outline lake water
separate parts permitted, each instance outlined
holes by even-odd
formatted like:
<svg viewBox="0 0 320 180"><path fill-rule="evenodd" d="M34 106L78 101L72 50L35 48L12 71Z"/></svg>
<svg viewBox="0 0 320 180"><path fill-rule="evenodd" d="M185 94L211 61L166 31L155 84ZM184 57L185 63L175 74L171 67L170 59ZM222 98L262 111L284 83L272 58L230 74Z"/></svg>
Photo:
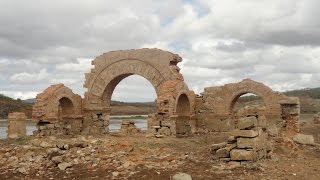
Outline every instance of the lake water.
<svg viewBox="0 0 320 180"><path fill-rule="evenodd" d="M112 132L116 132L120 130L122 121L121 116L116 116L114 117L110 117L109 126L109 131ZM2 119L1 121L0 119L0 139L2 139L6 138L7 134L7 128L8 124L6 119ZM142 119L133 119L133 122L134 120L136 126L142 130L147 130L148 125L147 124L147 119L144 117L140 118ZM31 135L34 133L32 132L36 130L36 124L30 120L28 120L26 130L27 128L27 135ZM129 117L127 116L122 116L125 117Z"/></svg>

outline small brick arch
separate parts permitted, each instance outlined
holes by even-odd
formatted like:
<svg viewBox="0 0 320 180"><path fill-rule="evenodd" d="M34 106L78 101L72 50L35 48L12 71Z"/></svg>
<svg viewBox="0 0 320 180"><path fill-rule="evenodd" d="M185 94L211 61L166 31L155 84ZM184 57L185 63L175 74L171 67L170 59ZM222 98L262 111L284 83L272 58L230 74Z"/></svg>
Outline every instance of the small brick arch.
<svg viewBox="0 0 320 180"><path fill-rule="evenodd" d="M225 85L223 91L225 91L225 98L224 96L225 102L225 113L232 114L232 110L236 101L237 101L239 97L245 94L250 93L255 94L263 99L264 102L266 107L266 112L268 116L278 115L280 118L281 112L281 106L279 102L282 99L286 97L284 95L274 91L270 88L262 83L257 82L250 79L246 79L238 83L234 83Z"/></svg>
<svg viewBox="0 0 320 180"><path fill-rule="evenodd" d="M35 104L33 108L33 119L40 121L52 122L59 121L62 116L82 116L82 100L81 96L76 94L72 92L72 90L66 87L62 84L57 84L51 86L41 93L37 95Z"/></svg>
<svg viewBox="0 0 320 180"><path fill-rule="evenodd" d="M277 124L282 122L281 118L282 110L281 106L280 101L288 98L288 97L278 92L273 91L272 89L262 83L254 81L250 79L246 79L242 81L237 83L232 83L224 85L225 86L209 87L205 88L205 92L203 94L203 98L204 102L202 105L204 109L206 109L205 115L202 117L203 121L199 123L204 125L210 129L216 131L226 131L230 130L234 128L234 120L233 107L236 101L240 96L244 94L251 93L255 94L259 96L263 99L265 106L264 114L267 121L268 125L272 125ZM197 111L200 111L199 107Z"/></svg>

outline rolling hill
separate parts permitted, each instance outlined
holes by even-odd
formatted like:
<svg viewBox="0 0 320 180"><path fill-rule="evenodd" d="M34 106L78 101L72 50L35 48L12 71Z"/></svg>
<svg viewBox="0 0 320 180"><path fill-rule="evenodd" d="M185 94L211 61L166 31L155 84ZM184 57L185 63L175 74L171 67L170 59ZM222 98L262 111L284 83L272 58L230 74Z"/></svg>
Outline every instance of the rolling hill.
<svg viewBox="0 0 320 180"><path fill-rule="evenodd" d="M287 96L294 96L300 98L301 108L301 113L311 114L316 113L320 111L320 87L318 88L309 88L303 89L284 92ZM156 106L155 102L134 102L132 103L116 101L112 101L111 106L111 115L137 115L148 114L156 111ZM15 100L0 93L0 119L7 118L8 113L12 112L17 111L25 112L29 119L31 118L32 112L32 106L34 103L35 99L20 100L20 99ZM255 104L255 105L263 103L262 99L256 96L244 96L240 97L236 105L236 108L243 107L243 106Z"/></svg>

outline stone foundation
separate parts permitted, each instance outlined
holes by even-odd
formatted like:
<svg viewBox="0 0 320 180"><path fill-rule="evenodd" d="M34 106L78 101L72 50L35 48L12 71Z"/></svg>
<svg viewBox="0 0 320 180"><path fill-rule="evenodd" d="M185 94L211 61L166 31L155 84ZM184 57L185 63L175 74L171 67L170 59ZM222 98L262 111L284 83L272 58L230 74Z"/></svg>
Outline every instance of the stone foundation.
<svg viewBox="0 0 320 180"><path fill-rule="evenodd" d="M34 131L34 135L44 136L59 135L77 135L81 133L82 125L83 118L80 116L78 117L64 117L62 120L54 122L50 121L50 122L43 121L39 121L37 124L37 129L38 130Z"/></svg>
<svg viewBox="0 0 320 180"><path fill-rule="evenodd" d="M26 117L25 113L17 112L13 112L15 113L10 113L8 116L8 124L7 137L10 138L19 138L25 136L26 136L26 121L27 117Z"/></svg>
<svg viewBox="0 0 320 180"><path fill-rule="evenodd" d="M105 134L109 132L109 115L106 113L87 113L84 118L83 125L83 129L81 133L81 134L86 135L100 135Z"/></svg>

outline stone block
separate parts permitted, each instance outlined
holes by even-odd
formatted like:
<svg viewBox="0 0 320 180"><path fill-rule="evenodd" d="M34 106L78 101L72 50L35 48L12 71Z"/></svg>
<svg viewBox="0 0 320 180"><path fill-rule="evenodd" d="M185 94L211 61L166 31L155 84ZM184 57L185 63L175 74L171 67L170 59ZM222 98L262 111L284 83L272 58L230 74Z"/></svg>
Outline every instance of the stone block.
<svg viewBox="0 0 320 180"><path fill-rule="evenodd" d="M235 130L231 132L231 135L235 137L247 137L251 138L256 137L259 135L259 131L255 130Z"/></svg>
<svg viewBox="0 0 320 180"><path fill-rule="evenodd" d="M220 148L222 149L218 149L215 154L216 157L219 158L226 158L230 157L230 150L227 148Z"/></svg>
<svg viewBox="0 0 320 180"><path fill-rule="evenodd" d="M161 126L167 127L171 127L173 123L176 123L173 121L161 121Z"/></svg>
<svg viewBox="0 0 320 180"><path fill-rule="evenodd" d="M275 126L270 126L267 128L267 132L270 136L274 136L275 137L279 135L279 131L278 128L274 125Z"/></svg>
<svg viewBox="0 0 320 180"><path fill-rule="evenodd" d="M296 134L293 138L294 141L300 144L309 145L313 145L315 144L314 139L315 138L311 135L300 134Z"/></svg>
<svg viewBox="0 0 320 180"><path fill-rule="evenodd" d="M238 121L237 127L242 130L244 129L248 129L252 128L257 125L257 118L255 117L251 117L253 116L250 117L240 118Z"/></svg>
<svg viewBox="0 0 320 180"><path fill-rule="evenodd" d="M257 152L252 150L236 149L234 149L230 151L230 157L232 161L256 161L257 159Z"/></svg>
<svg viewBox="0 0 320 180"><path fill-rule="evenodd" d="M231 151L233 149L237 147L237 143L233 143L231 144L227 144L225 148L229 151Z"/></svg>
<svg viewBox="0 0 320 180"><path fill-rule="evenodd" d="M50 123L51 124L48 124L46 125L48 129L54 129L55 127L55 125Z"/></svg>
<svg viewBox="0 0 320 180"><path fill-rule="evenodd" d="M258 117L257 126L264 128L268 127L267 126L267 120L265 116L263 115L262 115Z"/></svg>
<svg viewBox="0 0 320 180"><path fill-rule="evenodd" d="M161 135L170 136L171 135L171 131L170 128L166 127L161 127L158 131Z"/></svg>
<svg viewBox="0 0 320 180"><path fill-rule="evenodd" d="M264 142L261 137L257 136L259 137L249 138L242 138L242 137L237 139L237 147L241 149L245 148L260 149L262 148L262 145Z"/></svg>
<svg viewBox="0 0 320 180"><path fill-rule="evenodd" d="M211 145L211 148L210 149L214 151L225 147L227 146L227 142L221 142L223 143L215 144Z"/></svg>
<svg viewBox="0 0 320 180"><path fill-rule="evenodd" d="M236 143L237 141L235 137L236 136L229 136L228 141L228 143Z"/></svg>

